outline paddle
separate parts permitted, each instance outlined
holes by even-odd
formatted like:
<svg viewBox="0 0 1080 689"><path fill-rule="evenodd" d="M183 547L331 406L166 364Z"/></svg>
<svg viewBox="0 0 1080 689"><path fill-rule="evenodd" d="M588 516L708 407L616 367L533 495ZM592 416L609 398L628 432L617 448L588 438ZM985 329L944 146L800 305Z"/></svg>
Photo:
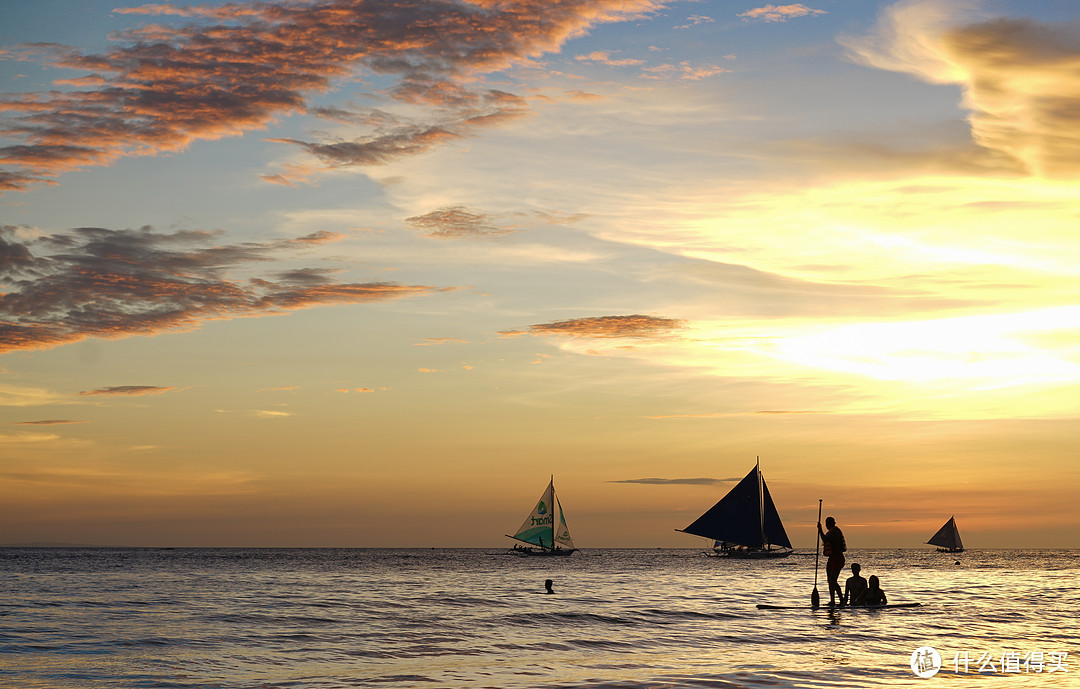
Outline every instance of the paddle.
<svg viewBox="0 0 1080 689"><path fill-rule="evenodd" d="M820 604L820 596L817 587L819 558L820 550L820 525L822 505L822 500L819 498L819 508L818 527L816 535L815 570L815 581L813 590L811 596L811 604L812 608L818 608Z"/></svg>

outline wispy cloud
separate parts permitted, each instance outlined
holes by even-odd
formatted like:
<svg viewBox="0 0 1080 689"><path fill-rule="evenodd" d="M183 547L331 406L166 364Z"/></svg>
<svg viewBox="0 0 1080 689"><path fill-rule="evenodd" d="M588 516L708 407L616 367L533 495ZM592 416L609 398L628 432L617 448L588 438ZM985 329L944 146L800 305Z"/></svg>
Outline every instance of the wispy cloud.
<svg viewBox="0 0 1080 689"><path fill-rule="evenodd" d="M759 8L752 9L737 15L745 20L762 20L770 22L781 22L800 17L827 14L824 10L814 9L801 4L775 5L770 4Z"/></svg>
<svg viewBox="0 0 1080 689"><path fill-rule="evenodd" d="M689 61L682 61L677 64L663 64L645 68L642 77L649 79L669 79L694 81L731 72L731 70L714 64L695 64Z"/></svg>
<svg viewBox="0 0 1080 689"><path fill-rule="evenodd" d="M558 335L591 338L649 338L666 336L683 327L683 321L662 317L635 314L633 315L590 317L532 325L525 331L515 330L501 331L500 335L509 336L528 334L541 336L548 335Z"/></svg>
<svg viewBox="0 0 1080 689"><path fill-rule="evenodd" d="M13 435L0 434L0 444L14 444L18 445L43 443L58 440L60 437L52 434L41 434L22 433Z"/></svg>
<svg viewBox="0 0 1080 689"><path fill-rule="evenodd" d="M86 423L86 420L47 419L49 420L24 421L22 422L13 422L13 425L56 425L75 424Z"/></svg>
<svg viewBox="0 0 1080 689"><path fill-rule="evenodd" d="M31 388L7 385L0 385L0 407L21 407L42 406L65 402L66 395L60 393L38 388Z"/></svg>
<svg viewBox="0 0 1080 689"><path fill-rule="evenodd" d="M642 417L654 420L677 419L700 419L725 418L738 416L759 415L794 415L817 414L827 414L832 412L809 410L761 410L763 411L745 412L722 412L695 414L679 414L657 415Z"/></svg>
<svg viewBox="0 0 1080 689"><path fill-rule="evenodd" d="M960 85L964 93L964 105L971 111L970 120L974 141L985 149L1004 155L1024 172L1046 177L1074 177L1080 173L1080 70L1080 28L1076 23L1046 24L1034 20L1005 18L984 19L977 14L978 4L969 1L945 2L921 0L914 2L901 2L887 9L873 34L862 38L849 37L841 40L856 60L875 67L914 74L931 83Z"/></svg>
<svg viewBox="0 0 1080 689"><path fill-rule="evenodd" d="M292 413L278 410L252 410L251 413L255 416L261 418L283 418L292 416Z"/></svg>
<svg viewBox="0 0 1080 689"><path fill-rule="evenodd" d="M78 228L67 233L22 240L17 228L0 226L0 278L10 290L0 295L0 352L54 347L94 337L113 338L195 329L206 321L276 314L323 305L380 301L431 293L432 287L382 282L336 283L329 278L333 271L291 269L267 277L235 278L228 274L247 264L270 262L277 253L296 251L340 238L330 233L316 233L292 240L226 245L216 243L218 233L187 230L163 235L148 228L116 231L98 228Z"/></svg>
<svg viewBox="0 0 1080 689"><path fill-rule="evenodd" d="M462 205L444 207L423 215L406 218L405 222L414 228L423 231L426 236L441 239L476 239L502 236L517 231L513 228L499 227L488 214L474 211Z"/></svg>
<svg viewBox="0 0 1080 689"><path fill-rule="evenodd" d="M448 344L466 344L469 342L463 339L447 337L442 337L438 338L426 338L424 342L420 342L414 343L414 346L430 346Z"/></svg>
<svg viewBox="0 0 1080 689"><path fill-rule="evenodd" d="M267 127L276 117L308 110L307 98L358 72L389 76L397 83L383 94L400 103L436 106L429 121L393 127L356 140L319 143L286 138L331 166L380 164L396 156L413 154L523 111L520 97L470 86L470 76L496 71L558 49L564 42L595 25L640 16L663 6L658 0L579 0L555 6L541 0L512 3L405 0L391 3L360 0L328 0L320 3L242 2L213 7L178 7L162 3L116 10L120 13L185 17L184 25L149 24L118 36L120 46L96 55L57 45L36 45L8 51L8 55L87 73L86 77L66 81L69 88L42 93L13 94L0 98L1 134L16 143L0 148L0 191L24 189L76 168L108 164L122 157L177 151L198 140L217 139ZM277 183L292 183L288 174L269 177Z"/></svg>
<svg viewBox="0 0 1080 689"><path fill-rule="evenodd" d="M683 30L704 24L710 23L714 23L715 19L707 16L699 15L690 15L687 19L685 24L672 27L678 30Z"/></svg>
<svg viewBox="0 0 1080 689"><path fill-rule="evenodd" d="M577 61L600 63L609 66L621 67L622 66L636 66L644 64L644 60L628 58L612 58L610 51L593 51L593 52L576 56Z"/></svg>
<svg viewBox="0 0 1080 689"><path fill-rule="evenodd" d="M128 385L124 386L114 386L79 392L79 395L86 396L138 396L160 394L176 390L178 388L172 387L164 387L144 385Z"/></svg>

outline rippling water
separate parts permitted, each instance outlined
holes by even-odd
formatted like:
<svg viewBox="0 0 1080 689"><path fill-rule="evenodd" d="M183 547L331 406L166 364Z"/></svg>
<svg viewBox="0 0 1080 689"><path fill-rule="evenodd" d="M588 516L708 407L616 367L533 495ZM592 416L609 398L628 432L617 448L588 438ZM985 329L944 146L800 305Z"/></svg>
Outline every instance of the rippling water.
<svg viewBox="0 0 1080 689"><path fill-rule="evenodd" d="M775 561L718 561L693 550L591 550L566 558L518 558L501 550L169 549L8 549L0 549L0 685L6 689L184 688L491 687L502 689L713 687L873 687L945 682L951 687L1080 687L1080 551L969 551L957 556L919 550L850 550L847 562L861 562L864 575L878 574L891 602L919 601L922 608L886 610L757 610L755 603L808 604L814 580L813 552ZM929 681L917 678L909 665L913 650L926 645L937 649L944 667ZM542 594L547 578L553 579L555 595ZM818 587L827 601L823 572Z"/></svg>

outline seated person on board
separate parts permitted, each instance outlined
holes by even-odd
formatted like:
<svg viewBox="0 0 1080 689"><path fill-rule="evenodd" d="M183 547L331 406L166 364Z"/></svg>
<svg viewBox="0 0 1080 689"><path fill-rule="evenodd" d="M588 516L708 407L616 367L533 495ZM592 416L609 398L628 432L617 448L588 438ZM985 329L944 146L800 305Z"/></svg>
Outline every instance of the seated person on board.
<svg viewBox="0 0 1080 689"><path fill-rule="evenodd" d="M860 576L861 565L854 562L851 566L852 576L846 580L844 595L841 604L861 606L866 604L865 598L867 593L867 580Z"/></svg>
<svg viewBox="0 0 1080 689"><path fill-rule="evenodd" d="M866 605L886 605L888 601L886 595L880 586L879 578L875 575L869 576L868 588L865 594L864 601Z"/></svg>

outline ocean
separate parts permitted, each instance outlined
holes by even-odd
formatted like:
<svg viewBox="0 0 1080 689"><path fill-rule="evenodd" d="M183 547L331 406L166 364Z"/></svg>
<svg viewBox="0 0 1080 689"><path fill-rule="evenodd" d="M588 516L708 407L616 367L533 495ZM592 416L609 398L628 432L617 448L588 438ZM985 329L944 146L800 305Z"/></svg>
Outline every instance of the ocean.
<svg viewBox="0 0 1080 689"><path fill-rule="evenodd" d="M971 550L955 556L926 550L849 550L847 563L860 562L864 576L878 575L891 602L920 602L922 607L882 610L758 610L756 603L808 605L814 582L814 551L772 561L717 560L692 549L588 549L567 558L521 558L500 549L216 549L0 548L0 688L13 689L199 688L244 689L376 687L380 688L623 689L770 687L910 687L1080 687L1080 550ZM823 568L816 587L828 601ZM552 579L554 595L544 594L544 579Z"/></svg>

